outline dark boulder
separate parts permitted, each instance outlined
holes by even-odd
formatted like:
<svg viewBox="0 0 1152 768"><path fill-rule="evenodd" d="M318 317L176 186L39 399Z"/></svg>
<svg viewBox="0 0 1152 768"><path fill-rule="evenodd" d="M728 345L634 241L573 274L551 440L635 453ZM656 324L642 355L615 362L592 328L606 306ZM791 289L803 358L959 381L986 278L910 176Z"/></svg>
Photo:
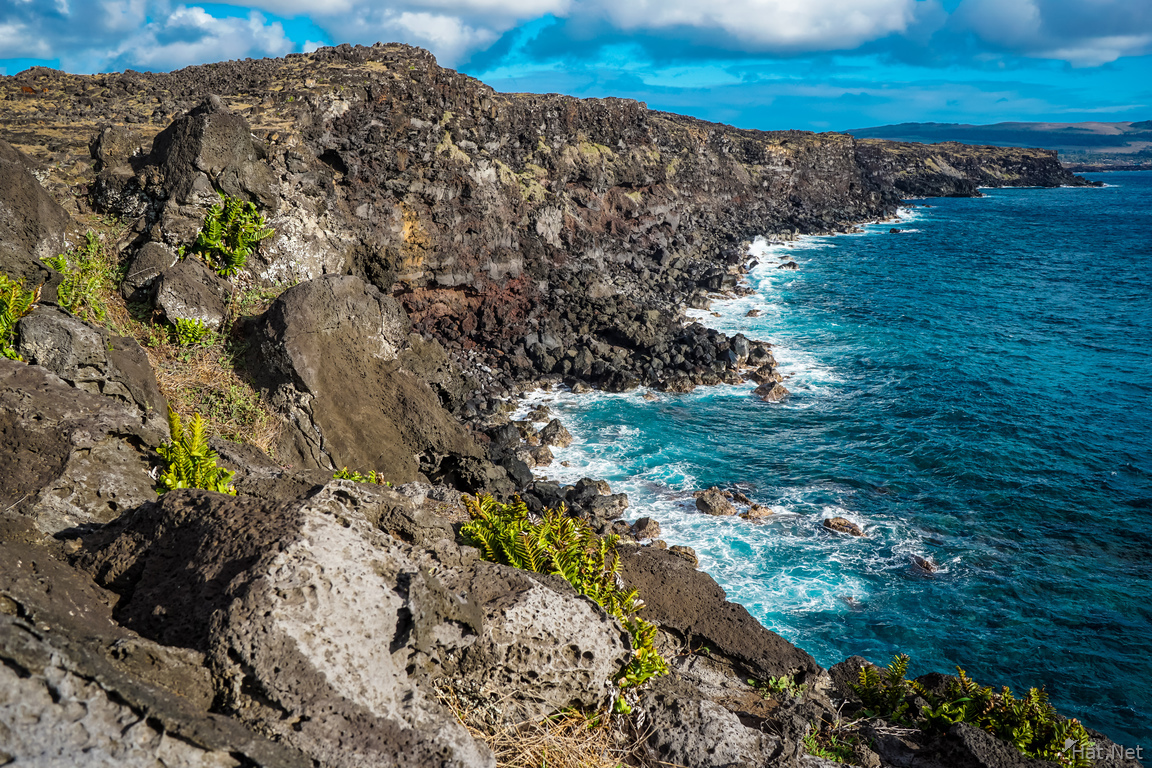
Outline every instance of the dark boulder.
<svg viewBox="0 0 1152 768"><path fill-rule="evenodd" d="M552 419L540 432L540 440L543 445L563 448L571 445L573 441L573 437L558 419Z"/></svg>
<svg viewBox="0 0 1152 768"><path fill-rule="evenodd" d="M191 202L197 195L197 182L201 180L212 182L229 195L258 202L265 207L275 210L279 201L272 188L276 180L270 167L262 161L266 155L265 147L253 138L251 127L244 118L228 111L222 99L214 94L156 136L153 142L150 161L157 164L163 176L167 193L180 204ZM210 183L204 190L211 193L212 187Z"/></svg>
<svg viewBox="0 0 1152 768"><path fill-rule="evenodd" d="M443 406L430 386L403 367L401 357L408 342L409 322L398 302L353 276L329 276L288 289L252 326L252 370L259 372L259 385L289 422L277 451L283 461L298 466L334 469L346 466L364 471L375 470L393 483L409 482L422 476L452 478L468 490L482 489L490 481L492 490L507 491L508 478L485 461L483 450Z"/></svg>
<svg viewBox="0 0 1152 768"><path fill-rule="evenodd" d="M231 293L231 284L195 258L187 258L172 266L163 270L154 279L152 303L170 323L178 319L197 320L213 330L220 329L228 316L228 304Z"/></svg>
<svg viewBox="0 0 1152 768"><path fill-rule="evenodd" d="M179 258L175 251L161 243L151 242L143 245L130 260L121 287L121 294L129 302L144 302L150 300L153 294L153 285L162 272L175 266Z"/></svg>
<svg viewBox="0 0 1152 768"><path fill-rule="evenodd" d="M23 280L28 288L47 283L44 299L51 299L60 277L39 260L44 257L53 257L67 250L72 241L72 223L68 214L41 185L31 171L32 162L0 138L0 272L15 280Z"/></svg>
<svg viewBox="0 0 1152 768"><path fill-rule="evenodd" d="M94 394L100 394L137 408L148 421L157 420L156 429L166 430L166 402L160 390L146 353L133 338L113 335L106 329L89 325L59 309L48 307L39 307L18 322L16 349L28 363L47 369L75 388Z"/></svg>

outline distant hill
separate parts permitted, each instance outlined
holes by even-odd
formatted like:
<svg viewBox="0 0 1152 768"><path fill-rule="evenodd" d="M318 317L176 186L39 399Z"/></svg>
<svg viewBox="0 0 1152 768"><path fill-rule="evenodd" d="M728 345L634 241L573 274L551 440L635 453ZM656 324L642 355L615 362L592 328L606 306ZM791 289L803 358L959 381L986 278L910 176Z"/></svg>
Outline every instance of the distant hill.
<svg viewBox="0 0 1152 768"><path fill-rule="evenodd" d="M1152 120L1137 122L1030 123L1026 122L1008 122L989 125L977 125L942 123L908 123L850 130L846 132L860 138L873 138L932 143L953 141L970 144L1056 149L1063 155L1100 154L1133 154L1152 149Z"/></svg>

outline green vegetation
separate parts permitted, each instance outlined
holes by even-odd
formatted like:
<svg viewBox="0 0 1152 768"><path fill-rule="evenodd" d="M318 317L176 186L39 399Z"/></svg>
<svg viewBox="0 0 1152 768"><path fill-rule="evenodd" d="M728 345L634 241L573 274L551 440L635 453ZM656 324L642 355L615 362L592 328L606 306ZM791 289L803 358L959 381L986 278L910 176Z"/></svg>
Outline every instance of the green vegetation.
<svg viewBox="0 0 1152 768"><path fill-rule="evenodd" d="M1016 699L1006 685L998 693L971 680L963 669L957 668L958 678L950 681L943 696L928 690L918 683L904 679L910 658L906 655L897 655L884 672L870 666L861 667L858 682L850 685L864 704L864 716L877 716L895 723L902 723L931 732L943 732L959 721L968 723L1011 743L1026 756L1076 768L1091 766L1087 756L1090 743L1087 732L1077 720L1061 718L1049 702L1045 690L1033 688L1022 698ZM913 712L909 699L918 695L929 705Z"/></svg>
<svg viewBox="0 0 1152 768"><path fill-rule="evenodd" d="M22 281L16 282L0 272L0 355L8 359L19 361L24 360L15 350L13 346L15 339L15 326L20 319L30 313L39 299L41 288L25 289Z"/></svg>
<svg viewBox="0 0 1152 768"><path fill-rule="evenodd" d="M392 487L392 483L383 479L383 475L374 471L369 471L368 475L364 475L357 471L351 471L345 466L333 475L333 479L343 479L357 482L383 485L388 487Z"/></svg>
<svg viewBox="0 0 1152 768"><path fill-rule="evenodd" d="M235 495L237 490L231 485L235 473L216 465L217 455L208 445L203 421L199 413L195 414L190 425L190 431L186 434L178 414L169 407L168 417L172 441L159 447L157 451L168 465L160 478L159 493L181 488L197 488Z"/></svg>
<svg viewBox="0 0 1152 768"><path fill-rule="evenodd" d="M177 345L183 346L211 346L215 341L215 334L202 320L194 319L176 318L173 322L173 329Z"/></svg>
<svg viewBox="0 0 1152 768"><path fill-rule="evenodd" d="M54 257L41 257L44 263L63 276L63 280L57 289L57 303L73 315L87 322L104 322L108 316L107 301L117 280L117 272L96 234L90 230L85 233L85 242L65 254L60 254Z"/></svg>
<svg viewBox="0 0 1152 768"><path fill-rule="evenodd" d="M207 265L223 277L229 277L244 267L254 247L262 240L272 235L274 231L266 227L264 217L257 212L255 204L219 193L222 201L211 208L191 250L192 254L200 256Z"/></svg>
<svg viewBox="0 0 1152 768"><path fill-rule="evenodd" d="M766 681L752 679L747 680L748 684L766 698L770 698L774 694L783 694L795 698L801 697L807 689L806 685L796 683L793 677L787 676L771 677Z"/></svg>
<svg viewBox="0 0 1152 768"><path fill-rule="evenodd" d="M600 537L592 531L587 522L567 516L563 507L545 511L541 522L533 522L523 501L519 499L510 504L499 503L489 495L476 498L465 497L465 504L472 519L460 530L481 552L484 559L535 572L553 574L564 578L581 594L590 598L611 615L621 620L631 637L633 657L613 679L622 688L638 686L654 676L668 673L666 662L654 648L657 627L637 615L643 604L636 590L626 591L618 585L619 557L616 547L619 538L614 535ZM616 711L628 712L628 705L619 698Z"/></svg>
<svg viewBox="0 0 1152 768"><path fill-rule="evenodd" d="M834 733L828 731L818 732L811 729L802 740L806 752L813 756L839 763L858 765L858 760L855 747L857 741L854 737L843 738Z"/></svg>

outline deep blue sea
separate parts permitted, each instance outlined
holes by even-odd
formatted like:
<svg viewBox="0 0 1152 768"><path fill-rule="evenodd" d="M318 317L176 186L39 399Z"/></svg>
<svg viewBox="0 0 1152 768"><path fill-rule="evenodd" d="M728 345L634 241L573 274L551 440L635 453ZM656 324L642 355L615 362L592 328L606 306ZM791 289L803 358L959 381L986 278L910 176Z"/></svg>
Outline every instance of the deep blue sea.
<svg viewBox="0 0 1152 768"><path fill-rule="evenodd" d="M760 264L748 277L756 293L692 313L707 325L771 342L792 396L775 405L751 397L752 385L712 387L677 395L539 393L530 402L547 401L577 439L539 474L570 482L584 476L603 477L630 496L629 521L648 514L660 520L667 542L695 547L704 569L758 619L829 666L855 653L885 665L897 651L911 654L914 674L960 666L986 685L1046 686L1057 708L1127 745L1152 749L1152 221L1152 173L1099 174L1107 188L988 190L982 199L931 199L902 211L900 221L870 226L865 234L809 238L795 245L754 245ZM696 513L691 493L715 484L736 487L777 513L762 524ZM868 535L855 540L823 530L821 520L839 514L860 524ZM929 577L911 567L912 555L933 558L942 568ZM795 272L775 269L784 258L800 264Z"/></svg>

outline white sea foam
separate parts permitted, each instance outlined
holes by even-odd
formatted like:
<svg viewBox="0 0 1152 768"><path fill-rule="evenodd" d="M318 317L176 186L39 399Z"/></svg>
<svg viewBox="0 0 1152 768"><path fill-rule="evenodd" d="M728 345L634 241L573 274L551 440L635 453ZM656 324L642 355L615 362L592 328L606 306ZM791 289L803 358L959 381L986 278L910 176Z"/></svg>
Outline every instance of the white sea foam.
<svg viewBox="0 0 1152 768"><path fill-rule="evenodd" d="M646 469L638 466L644 437L640 428L622 423L593 423L607 410L642 412L674 398L681 402L747 397L752 385L705 387L686 395L658 395L655 402L644 401L644 392L572 394L565 386L527 393L511 417L520 419L538 405L546 404L575 437L572 446L552 449L554 460L550 466L533 469L536 476L567 484L589 477L608 479L614 491L629 494L628 521L648 516L659 520L665 541L694 547L702 567L724 587L731 599L744 605L769 627L789 636L791 617L820 612L831 613L857 611L879 597L871 593L883 574L912 571L912 555L926 557L923 536L898 519L870 518L853 506L855 490L824 480L803 487L748 489L753 500L775 510L773 515L761 521L710 517L697 511L692 493L699 489L701 468L689 459L672 457ZM773 243L758 238L750 252L760 262L747 277L755 294L714 302L718 317L705 310L688 310L687 316L730 334L738 332L769 341L789 389L798 395L778 405L785 408L813 407L844 382L842 376L793 336L790 309L778 293L793 280L804 279L804 268L835 242L833 236L812 236L790 243ZM842 516L861 526L868 535L860 540L823 529L824 518ZM924 218L923 208L901 208L896 217L900 224ZM801 272L776 269L782 259L798 262ZM865 234L881 233L891 221L865 227ZM759 309L759 318L745 317L750 309ZM950 563L941 563L940 572L947 574Z"/></svg>

